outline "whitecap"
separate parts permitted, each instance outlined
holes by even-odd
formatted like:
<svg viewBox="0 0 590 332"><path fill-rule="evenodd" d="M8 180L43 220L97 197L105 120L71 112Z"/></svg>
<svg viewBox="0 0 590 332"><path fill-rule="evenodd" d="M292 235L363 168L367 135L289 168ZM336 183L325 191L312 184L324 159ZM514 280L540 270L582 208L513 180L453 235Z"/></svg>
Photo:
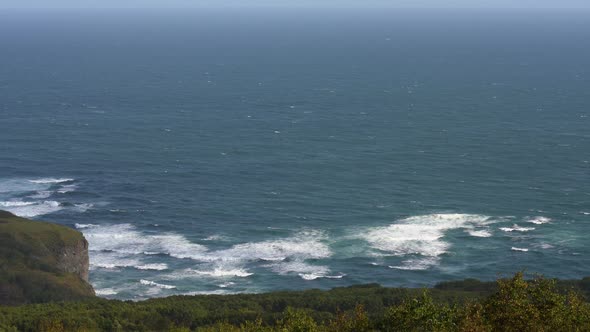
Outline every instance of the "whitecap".
<svg viewBox="0 0 590 332"><path fill-rule="evenodd" d="M322 277L324 276L312 274L308 274L300 273L299 275L302 279L307 280L314 280Z"/></svg>
<svg viewBox="0 0 590 332"><path fill-rule="evenodd" d="M16 201L3 201L5 202L0 202L0 206L5 207L17 207L28 206L36 204L36 202L32 202Z"/></svg>
<svg viewBox="0 0 590 332"><path fill-rule="evenodd" d="M410 217L401 220L394 224L384 227L378 227L371 229L362 236L374 249L394 255L401 256L415 254L432 257L438 256L448 251L450 244L443 240L446 231L454 229L462 228L471 230L474 227L487 225L493 222L490 217L481 215L465 214L433 214Z"/></svg>
<svg viewBox="0 0 590 332"><path fill-rule="evenodd" d="M56 212L63 209L59 202L53 201L27 202L18 202L14 201L12 202L0 202L0 206L3 206L4 209L18 216L28 218L34 217L47 214Z"/></svg>
<svg viewBox="0 0 590 332"><path fill-rule="evenodd" d="M164 263L155 263L151 264L146 264L134 266L134 268L141 270L159 270L159 271L168 269L168 265Z"/></svg>
<svg viewBox="0 0 590 332"><path fill-rule="evenodd" d="M186 296L205 295L218 295L235 294L235 292L231 292L223 289L217 289L219 290L205 291L194 291L183 293L181 294Z"/></svg>
<svg viewBox="0 0 590 332"><path fill-rule="evenodd" d="M141 279L140 282L140 284L148 286L152 286L163 289L175 289L176 287L176 286L164 284L156 283L157 282Z"/></svg>
<svg viewBox="0 0 590 332"><path fill-rule="evenodd" d="M74 179L68 178L40 178L42 179L28 180L28 181L32 183L39 184L54 184L58 183L69 182L74 181Z"/></svg>
<svg viewBox="0 0 590 332"><path fill-rule="evenodd" d="M500 227L499 229L505 232L527 232L536 229L533 227L521 227L516 224L514 224L513 227Z"/></svg>
<svg viewBox="0 0 590 332"><path fill-rule="evenodd" d="M207 237L206 237L201 240L206 241L217 241L224 240L225 238L224 236L220 235L212 235Z"/></svg>
<svg viewBox="0 0 590 332"><path fill-rule="evenodd" d="M90 252L90 269L94 270L98 268L104 269L108 269L129 268L141 265L141 263L139 259L123 254L114 252L104 251L98 252Z"/></svg>
<svg viewBox="0 0 590 332"><path fill-rule="evenodd" d="M531 223L539 225L548 223L552 220L551 219L546 217L539 216L537 217L529 218L527 221Z"/></svg>
<svg viewBox="0 0 590 332"><path fill-rule="evenodd" d="M165 254L178 258L189 258L200 259L204 257L202 252L206 251L206 247L189 241L183 236L173 233L163 233L159 235L153 235L145 234L136 230L135 226L128 224L120 224L116 225L104 225L83 229L84 234L89 243L89 247L91 251L91 261L93 251L111 251L117 253L132 255L143 255L144 253Z"/></svg>
<svg viewBox="0 0 590 332"><path fill-rule="evenodd" d="M82 203L80 204L74 204L74 205L73 209L81 213L85 212L94 207L94 204L88 203Z"/></svg>
<svg viewBox="0 0 590 332"><path fill-rule="evenodd" d="M68 185L64 185L56 191L59 192L57 193L63 194L75 191L77 189L77 185L75 184L70 184Z"/></svg>
<svg viewBox="0 0 590 332"><path fill-rule="evenodd" d="M35 191L44 190L48 189L51 186L48 184L42 184L34 183L24 179L0 179L0 193L19 193Z"/></svg>
<svg viewBox="0 0 590 332"><path fill-rule="evenodd" d="M238 277L245 278L254 274L244 269L230 269L232 268L225 269L218 267L216 267L210 270L204 270L186 269L172 274L167 277L174 279L182 279L194 277L210 277L217 278Z"/></svg>
<svg viewBox="0 0 590 332"><path fill-rule="evenodd" d="M527 252L530 250L526 248L511 247L511 249L512 251Z"/></svg>
<svg viewBox="0 0 590 332"><path fill-rule="evenodd" d="M90 228L95 227L99 227L99 225L95 224L85 224L75 223L75 227L78 229Z"/></svg>
<svg viewBox="0 0 590 332"><path fill-rule="evenodd" d="M223 288L227 288L232 286L236 284L233 282L227 282L225 283L219 284L218 287Z"/></svg>
<svg viewBox="0 0 590 332"><path fill-rule="evenodd" d="M307 230L296 233L292 238L238 244L229 249L222 250L211 253L211 257L217 260L233 262L270 261L283 261L287 259L295 260L316 259L331 257L332 253L328 245L322 242L326 237L323 232L314 230Z"/></svg>
<svg viewBox="0 0 590 332"><path fill-rule="evenodd" d="M296 274L306 280L311 280L324 277L331 271L327 266L319 265L313 265L300 260L298 261L293 261L283 262L277 263L270 265L271 269L276 273L282 275L292 274Z"/></svg>
<svg viewBox="0 0 590 332"><path fill-rule="evenodd" d="M98 296L106 296L115 295L119 293L112 288L104 288L102 289L95 289L95 294Z"/></svg>
<svg viewBox="0 0 590 332"><path fill-rule="evenodd" d="M477 230L475 229L470 229L472 230L467 230L468 234L469 234L474 237L491 237L492 235L491 231L484 229Z"/></svg>
<svg viewBox="0 0 590 332"><path fill-rule="evenodd" d="M426 270L430 268L439 264L439 257L426 257L428 258L416 259L410 259L402 261L402 265L392 266L387 266L392 269L407 270L411 270L415 271Z"/></svg>
<svg viewBox="0 0 590 332"><path fill-rule="evenodd" d="M44 190L40 190L42 191L38 191L34 194L29 196L30 198L35 199L44 199L50 197L53 193L52 191Z"/></svg>

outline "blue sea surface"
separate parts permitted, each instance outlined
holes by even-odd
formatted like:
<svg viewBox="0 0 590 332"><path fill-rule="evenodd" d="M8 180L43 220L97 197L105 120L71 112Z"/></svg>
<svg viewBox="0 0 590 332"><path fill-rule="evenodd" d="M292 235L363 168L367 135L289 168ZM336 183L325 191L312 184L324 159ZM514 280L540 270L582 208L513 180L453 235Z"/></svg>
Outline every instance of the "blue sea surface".
<svg viewBox="0 0 590 332"><path fill-rule="evenodd" d="M136 299L177 294L217 294L334 287L373 282L388 286L429 286L441 281L468 278L492 279L521 270L567 279L590 276L590 12L545 11L373 10L206 9L185 11L0 11L0 208L27 217L60 223L82 231L90 243L90 280L100 297Z"/></svg>

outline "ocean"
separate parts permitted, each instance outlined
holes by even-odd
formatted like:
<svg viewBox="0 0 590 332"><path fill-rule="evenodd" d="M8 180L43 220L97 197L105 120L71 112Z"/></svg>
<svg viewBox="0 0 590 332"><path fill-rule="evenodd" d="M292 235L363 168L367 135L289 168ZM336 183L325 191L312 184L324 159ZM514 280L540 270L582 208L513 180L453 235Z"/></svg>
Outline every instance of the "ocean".
<svg viewBox="0 0 590 332"><path fill-rule="evenodd" d="M328 288L367 283L413 287L430 286L442 281L472 278L491 280L520 271L567 279L590 276L590 12L552 11L384 10L253 8L249 9L137 10L5 10L0 13L0 208L21 216L55 222L81 230L90 243L90 281L100 297L135 300L178 294L225 294L293 289Z"/></svg>

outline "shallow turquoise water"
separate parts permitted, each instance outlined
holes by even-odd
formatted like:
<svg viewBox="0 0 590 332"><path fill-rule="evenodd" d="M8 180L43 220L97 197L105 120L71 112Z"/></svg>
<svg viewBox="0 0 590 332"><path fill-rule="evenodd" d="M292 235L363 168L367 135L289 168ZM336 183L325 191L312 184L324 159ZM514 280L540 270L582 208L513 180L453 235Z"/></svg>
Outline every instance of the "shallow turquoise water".
<svg viewBox="0 0 590 332"><path fill-rule="evenodd" d="M174 294L256 292L280 289L326 288L372 282L393 286L418 286L467 277L489 279L520 270L567 278L589 276L590 170L590 13L405 11L274 11L128 12L0 12L0 31L19 31L0 35L0 207L24 216L53 221L81 229L90 242L91 281L100 296L131 299Z"/></svg>

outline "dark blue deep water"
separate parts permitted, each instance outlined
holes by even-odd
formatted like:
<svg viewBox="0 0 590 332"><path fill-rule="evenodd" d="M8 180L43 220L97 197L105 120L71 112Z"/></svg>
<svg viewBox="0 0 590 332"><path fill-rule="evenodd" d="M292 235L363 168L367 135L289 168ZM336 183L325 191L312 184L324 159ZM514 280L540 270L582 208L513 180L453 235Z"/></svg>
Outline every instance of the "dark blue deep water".
<svg viewBox="0 0 590 332"><path fill-rule="evenodd" d="M129 299L178 294L258 292L282 289L324 288L374 282L390 286L420 286L469 277L488 280L520 270L563 278L579 278L590 274L590 12L365 11L337 10L233 10L151 11L0 11L0 208L25 216L79 228L90 242L91 281L100 296Z"/></svg>

